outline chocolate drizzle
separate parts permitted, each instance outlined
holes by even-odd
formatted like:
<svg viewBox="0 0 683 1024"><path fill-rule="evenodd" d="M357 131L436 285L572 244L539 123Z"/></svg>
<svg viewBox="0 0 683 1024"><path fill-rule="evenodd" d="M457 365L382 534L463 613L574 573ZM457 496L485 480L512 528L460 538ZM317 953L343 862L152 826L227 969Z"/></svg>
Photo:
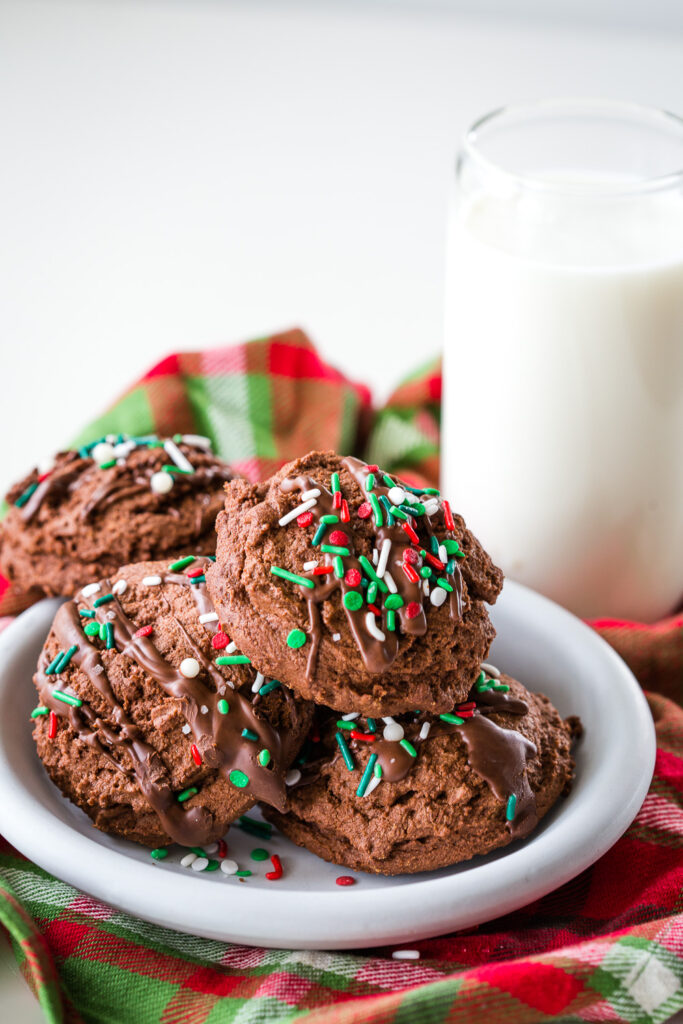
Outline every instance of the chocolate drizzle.
<svg viewBox="0 0 683 1024"><path fill-rule="evenodd" d="M214 837L213 817L201 804L201 793L181 806L170 788L167 772L157 752L145 741L138 726L127 716L108 679L105 661L123 656L130 658L159 685L166 695L174 699L188 724L204 765L228 777L236 769L244 773L249 781L244 793L283 809L285 801L283 769L286 765L287 741L256 709L256 704L240 693L190 636L178 618L174 618L189 654L200 664L200 675L188 679L163 656L148 636L135 636L138 627L126 614L118 597L95 608L96 595L67 603L59 609L52 629L61 648L78 647L71 661L81 671L107 704L107 719L116 726L105 723L85 700L81 707L71 707L53 696L54 689L65 689L64 676L46 675L47 653L42 655L36 679L41 700L47 707L66 719L79 737L106 756L120 770L124 771L116 751L127 750L140 789L156 812L167 834L182 845L200 845ZM85 638L77 604L90 609L94 615L87 621L112 622L116 650L101 652ZM169 573L164 582L188 586L200 614L213 610L203 582L192 584L187 577ZM272 755L268 768L260 765L257 754L264 748ZM294 730L297 726L296 702L287 700ZM230 713L222 715L217 704L227 698ZM258 736L257 742L241 737L245 729ZM197 565L210 565L209 559L197 559ZM103 581L103 592L110 591L109 581Z"/></svg>
<svg viewBox="0 0 683 1024"><path fill-rule="evenodd" d="M318 605L330 598L335 591L341 590L342 606L350 629L368 672L378 674L387 670L399 654L399 633L410 636L422 636L427 632L424 580L410 581L403 569L404 553L410 548L420 557L400 521L387 525L387 512L383 509L383 525L375 528L376 548L381 549L385 541L392 542L386 568L403 603L395 612L398 623L394 631L388 628L388 609L382 608L374 623L384 639L372 634L366 623L367 603L358 609L347 608L343 600L349 592L360 592L358 586L350 586L345 577L349 570L357 570L361 579L366 575L359 558L363 554L371 560L372 548L364 538L361 542L367 549L358 551L353 518L357 511L353 509L349 523L339 522L329 529L344 532L349 555L343 556L344 578L339 578L333 573L323 576L309 576L317 581L314 590L299 584L298 589L307 606L310 640L306 673L309 680L313 677L321 638L321 619ZM303 475L281 481L280 488L283 492L320 490L315 507L310 509L315 529L319 526L323 516L338 514L333 493L317 480ZM449 595L450 616L454 619L461 619L463 607L463 588L461 571L456 561L452 575L452 590ZM342 465L354 479L365 497L369 470L366 464L352 457L342 459ZM427 533L427 547L435 533L429 515L410 517L414 531L423 530ZM389 495L390 488L376 480L372 493L379 497ZM334 555L322 551L317 561L325 566L334 566ZM445 565L441 575L446 575Z"/></svg>

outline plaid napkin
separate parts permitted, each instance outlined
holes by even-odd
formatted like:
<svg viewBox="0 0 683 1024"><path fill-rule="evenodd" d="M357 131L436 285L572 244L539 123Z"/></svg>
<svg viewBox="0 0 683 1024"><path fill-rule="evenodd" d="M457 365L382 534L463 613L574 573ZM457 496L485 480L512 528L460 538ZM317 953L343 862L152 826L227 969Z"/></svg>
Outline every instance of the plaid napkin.
<svg viewBox="0 0 683 1024"><path fill-rule="evenodd" d="M241 1024L301 1022L308 1024L438 1024L445 1021L527 1024L538 1021L622 1021L657 1024L683 1006L683 813L683 616L652 626L606 620L594 624L627 661L645 686L658 734L656 773L642 810L626 834L598 863L562 888L522 910L469 931L411 944L421 952L420 960L395 960L387 949L351 954L251 948L191 937L136 920L56 880L0 841L0 922L7 929L20 967L51 1021L153 1024ZM392 471L437 482L441 370L436 362L401 385L381 411L373 413L368 388L351 382L323 362L302 332L292 332L234 347L172 355L153 368L95 423L88 426L76 443L109 432L200 432L211 437L218 451L252 479L268 475L284 461L316 446L358 453ZM13 595L7 589L0 613L12 607Z"/></svg>

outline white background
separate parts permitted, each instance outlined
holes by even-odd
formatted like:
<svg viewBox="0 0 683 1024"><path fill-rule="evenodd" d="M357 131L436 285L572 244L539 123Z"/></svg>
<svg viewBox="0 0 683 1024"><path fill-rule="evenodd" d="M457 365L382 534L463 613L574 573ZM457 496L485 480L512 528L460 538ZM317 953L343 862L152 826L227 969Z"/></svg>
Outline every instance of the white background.
<svg viewBox="0 0 683 1024"><path fill-rule="evenodd" d="M445 210L457 138L476 116L507 102L552 95L603 95L683 110L683 45L679 7L666 2L551 6L554 22L534 20L535 2L519 4L526 16L475 18L457 11L475 4L313 5L146 0L101 2L0 0L0 370L2 375L0 487L63 444L148 365L170 350L217 345L300 324L309 331L327 357L351 375L369 381L381 399L404 373L440 349ZM15 1021L36 1012L18 989ZM489 0L479 10L513 9Z"/></svg>

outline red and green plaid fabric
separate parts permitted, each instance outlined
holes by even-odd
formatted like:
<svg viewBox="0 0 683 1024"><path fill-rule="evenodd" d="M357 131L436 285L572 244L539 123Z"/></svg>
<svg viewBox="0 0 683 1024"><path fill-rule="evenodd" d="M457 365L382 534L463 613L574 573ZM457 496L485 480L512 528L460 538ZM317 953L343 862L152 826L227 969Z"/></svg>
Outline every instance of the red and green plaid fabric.
<svg viewBox="0 0 683 1024"><path fill-rule="evenodd" d="M9 934L20 969L40 1000L48 1020L118 1024L286 1024L441 1024L447 1022L518 1024L546 1021L605 1021L659 1024L683 1006L683 709L683 616L652 626L607 620L593 623L629 663L647 690L659 740L655 776L642 810L624 837L593 867L557 891L515 913L466 932L410 944L422 953L419 961L392 960L390 949L345 953L308 952L244 947L184 935L134 919L58 881L0 842L0 922ZM151 370L76 441L111 432L199 432L210 435L218 451L253 479L267 475L284 461L314 447L360 452L389 469L434 482L438 471L441 370L436 362L400 386L383 409L373 413L368 388L351 382L323 362L301 331L292 332L239 346L170 356ZM8 590L1 611L11 609L13 596Z"/></svg>

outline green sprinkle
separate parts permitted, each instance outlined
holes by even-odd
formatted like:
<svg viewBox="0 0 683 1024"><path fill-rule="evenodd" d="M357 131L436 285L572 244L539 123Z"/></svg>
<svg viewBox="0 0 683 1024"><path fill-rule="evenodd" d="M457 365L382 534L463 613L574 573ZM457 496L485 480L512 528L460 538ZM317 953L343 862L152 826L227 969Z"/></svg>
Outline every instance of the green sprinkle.
<svg viewBox="0 0 683 1024"><path fill-rule="evenodd" d="M93 607L97 608L107 603L114 601L114 595L110 593L110 594L103 595L95 599L93 603Z"/></svg>
<svg viewBox="0 0 683 1024"><path fill-rule="evenodd" d="M393 506L389 505L389 509L392 515L400 520L407 521L411 515L402 510L402 507ZM388 499L385 499L388 505Z"/></svg>
<svg viewBox="0 0 683 1024"><path fill-rule="evenodd" d="M229 780L238 788L244 789L249 783L249 778L245 773L238 769L234 769L229 774Z"/></svg>
<svg viewBox="0 0 683 1024"><path fill-rule="evenodd" d="M267 850L263 848L256 848L251 851L251 858L256 861L263 861L269 859L269 854Z"/></svg>
<svg viewBox="0 0 683 1024"><path fill-rule="evenodd" d="M206 581L206 576L202 574L198 576L190 578L190 584L194 585L202 583Z"/></svg>
<svg viewBox="0 0 683 1024"><path fill-rule="evenodd" d="M79 610L79 616L86 618L92 618L94 614L91 610L87 609L83 609Z"/></svg>
<svg viewBox="0 0 683 1024"><path fill-rule="evenodd" d="M395 486L397 486L390 476L383 474L383 480L386 486L391 489Z"/></svg>
<svg viewBox="0 0 683 1024"><path fill-rule="evenodd" d="M161 860L165 859L168 855L168 850L164 848L157 848L150 851L150 856L155 860Z"/></svg>
<svg viewBox="0 0 683 1024"><path fill-rule="evenodd" d="M378 577L374 567L367 557L362 554L359 558L359 562L369 579L375 582L383 593L388 593L388 587L386 583Z"/></svg>
<svg viewBox="0 0 683 1024"><path fill-rule="evenodd" d="M339 731L336 731L335 738L340 749L347 768L350 772L354 770L354 762L345 739Z"/></svg>
<svg viewBox="0 0 683 1024"><path fill-rule="evenodd" d="M436 582L438 586L449 592L453 592L453 588L449 582L444 578L437 578Z"/></svg>
<svg viewBox="0 0 683 1024"><path fill-rule="evenodd" d="M45 675L51 675L55 673L56 667L62 659L63 652L61 650L45 670Z"/></svg>
<svg viewBox="0 0 683 1024"><path fill-rule="evenodd" d="M365 719L366 721L369 732L374 733L376 732L376 724L373 718L369 717Z"/></svg>
<svg viewBox="0 0 683 1024"><path fill-rule="evenodd" d="M383 525L383 518L382 509L379 503L376 495L373 493L369 496L374 515L374 520L376 527L381 528Z"/></svg>
<svg viewBox="0 0 683 1024"><path fill-rule="evenodd" d="M15 503L15 507L21 508L25 505L36 490L38 486L38 482L34 482L29 485L19 497Z"/></svg>
<svg viewBox="0 0 683 1024"><path fill-rule="evenodd" d="M270 823L257 820L251 818L246 815L242 815L238 823L239 827L243 828L262 835L270 839L272 828Z"/></svg>
<svg viewBox="0 0 683 1024"><path fill-rule="evenodd" d="M219 712L224 715L227 715L229 711L229 705L226 699L220 699L217 704L217 708Z"/></svg>
<svg viewBox="0 0 683 1024"><path fill-rule="evenodd" d="M498 692L508 692L510 688L509 685L504 683L495 682L490 684L490 688Z"/></svg>
<svg viewBox="0 0 683 1024"><path fill-rule="evenodd" d="M327 514L320 517L320 522L329 525L335 524L339 522L339 517L335 514Z"/></svg>
<svg viewBox="0 0 683 1024"><path fill-rule="evenodd" d="M423 488L419 493L428 495L429 496L440 496L440 491L436 488Z"/></svg>
<svg viewBox="0 0 683 1024"><path fill-rule="evenodd" d="M190 847L189 849L199 857L206 857L206 853L203 848L197 847Z"/></svg>
<svg viewBox="0 0 683 1024"><path fill-rule="evenodd" d="M321 522L313 538L313 546L316 546L321 543L327 529L327 525L323 522Z"/></svg>
<svg viewBox="0 0 683 1024"><path fill-rule="evenodd" d="M373 774L373 770L378 758L378 754L372 754L369 759L362 776L356 792L357 797L364 797L368 785Z"/></svg>
<svg viewBox="0 0 683 1024"><path fill-rule="evenodd" d="M391 594L385 598L384 606L389 610L397 610L404 605L404 599L398 594Z"/></svg>
<svg viewBox="0 0 683 1024"><path fill-rule="evenodd" d="M401 739L400 744L408 753L412 757L417 757L417 752L413 745L406 739Z"/></svg>
<svg viewBox="0 0 683 1024"><path fill-rule="evenodd" d="M204 872L209 872L217 870L219 867L219 861L215 859L209 859L208 865L204 868Z"/></svg>
<svg viewBox="0 0 683 1024"><path fill-rule="evenodd" d="M100 463L99 468L104 469L113 468L117 463L116 457L112 459L105 461L107 462Z"/></svg>
<svg viewBox="0 0 683 1024"><path fill-rule="evenodd" d="M315 585L314 581L298 575L276 566L271 566L270 570L271 574L306 587L310 589L314 589Z"/></svg>
<svg viewBox="0 0 683 1024"><path fill-rule="evenodd" d="M377 596L378 590L378 584L373 581L369 586L367 592L367 600L369 604L373 604Z"/></svg>
<svg viewBox="0 0 683 1024"><path fill-rule="evenodd" d="M341 719L336 722L337 728L350 731L354 730L356 728L356 724L354 720L348 721Z"/></svg>
<svg viewBox="0 0 683 1024"><path fill-rule="evenodd" d="M260 751L258 758L258 762L262 767L266 767L269 763L271 759L271 754L266 748Z"/></svg>
<svg viewBox="0 0 683 1024"><path fill-rule="evenodd" d="M382 778L383 772L381 764L379 762L374 765L374 774L376 778Z"/></svg>
<svg viewBox="0 0 683 1024"><path fill-rule="evenodd" d="M481 672L475 685L478 692L485 692L491 688L491 680L487 680L484 672Z"/></svg>
<svg viewBox="0 0 683 1024"><path fill-rule="evenodd" d="M446 573L451 576L455 571L456 563L455 559L450 559L446 564Z"/></svg>
<svg viewBox="0 0 683 1024"><path fill-rule="evenodd" d="M347 610L354 611L359 610L363 604L363 597L361 593L357 591L349 591L343 595L343 602L344 606Z"/></svg>
<svg viewBox="0 0 683 1024"><path fill-rule="evenodd" d="M167 464L161 467L164 472L175 475L192 475L194 472L194 470L190 470L182 469L174 465Z"/></svg>
<svg viewBox="0 0 683 1024"><path fill-rule="evenodd" d="M508 799L506 809L506 817L507 821L511 821L515 818L517 798L515 794L511 794Z"/></svg>
<svg viewBox="0 0 683 1024"><path fill-rule="evenodd" d="M249 870L240 870L236 872L235 873L235 877L248 877L252 875L252 872Z"/></svg>
<svg viewBox="0 0 683 1024"><path fill-rule="evenodd" d="M100 629L100 625L97 621L93 621L87 623L84 628L85 635L90 637L99 636Z"/></svg>
<svg viewBox="0 0 683 1024"><path fill-rule="evenodd" d="M264 696L273 691L282 685L279 680L273 679L260 687L259 691L259 695Z"/></svg>
<svg viewBox="0 0 683 1024"><path fill-rule="evenodd" d="M67 666L78 649L78 645L72 645L61 657L59 662L55 670L55 674L60 674Z"/></svg>
<svg viewBox="0 0 683 1024"><path fill-rule="evenodd" d="M106 642L106 650L115 649L114 627L112 622L108 622L105 624Z"/></svg>
<svg viewBox="0 0 683 1024"><path fill-rule="evenodd" d="M343 579L344 575L344 567L342 559L340 556L335 556L333 560L334 564L334 574L337 579Z"/></svg>
<svg viewBox="0 0 683 1024"><path fill-rule="evenodd" d="M334 555L347 557L350 555L350 551L347 547L335 545L321 544L321 551L324 553L328 553Z"/></svg>
<svg viewBox="0 0 683 1024"><path fill-rule="evenodd" d="M338 471L331 474L331 488L333 493L334 493L340 490L340 480Z"/></svg>
<svg viewBox="0 0 683 1024"><path fill-rule="evenodd" d="M451 538L446 538L440 542L448 554L455 555L460 555L460 557L464 557L464 552L461 551L458 541Z"/></svg>
<svg viewBox="0 0 683 1024"><path fill-rule="evenodd" d="M419 571L420 576L424 579L429 579L432 575L432 569L427 566L423 566Z"/></svg>
<svg viewBox="0 0 683 1024"><path fill-rule="evenodd" d="M104 642L106 638L106 628L105 630L106 623L102 622L99 626L99 635L100 639Z"/></svg>
<svg viewBox="0 0 683 1024"><path fill-rule="evenodd" d="M438 557L439 545L438 539L432 535L430 539L430 543L431 551L434 555ZM425 554L422 551L421 554Z"/></svg>
<svg viewBox="0 0 683 1024"><path fill-rule="evenodd" d="M34 719L41 716L49 714L49 709L43 706L39 706L33 710L30 717Z"/></svg>
<svg viewBox="0 0 683 1024"><path fill-rule="evenodd" d="M386 618L386 626L389 631L394 632L396 628L396 612L392 610L388 610Z"/></svg>
<svg viewBox="0 0 683 1024"><path fill-rule="evenodd" d="M82 700L72 695L56 689L52 691L52 696L66 704L75 707L81 707L83 703Z"/></svg>
<svg viewBox="0 0 683 1024"><path fill-rule="evenodd" d="M297 649L303 647L307 640L307 635L302 629L292 629L287 637L287 644L290 648Z"/></svg>
<svg viewBox="0 0 683 1024"><path fill-rule="evenodd" d="M241 736L252 741L258 741L258 735L254 731L247 728L244 728L241 733Z"/></svg>
<svg viewBox="0 0 683 1024"><path fill-rule="evenodd" d="M365 484L366 492L372 492L374 488L376 479L374 473L369 473L366 479Z"/></svg>
<svg viewBox="0 0 683 1024"><path fill-rule="evenodd" d="M417 502L411 505L402 505L401 508L408 509L412 514L416 516L425 514L425 505L419 502Z"/></svg>
<svg viewBox="0 0 683 1024"><path fill-rule="evenodd" d="M177 797L177 802L182 803L186 801L190 798L198 793L198 788L193 786L186 789L180 793Z"/></svg>
<svg viewBox="0 0 683 1024"><path fill-rule="evenodd" d="M237 655L224 655L216 658L216 665L222 666L246 664L250 664L251 662L248 656L241 654Z"/></svg>
<svg viewBox="0 0 683 1024"><path fill-rule="evenodd" d="M195 561L195 556L188 556L173 562L168 567L168 571L175 572L184 569Z"/></svg>
<svg viewBox="0 0 683 1024"><path fill-rule="evenodd" d="M464 723L464 719L452 713L446 713L439 716L441 720L450 724L456 725L460 725Z"/></svg>

